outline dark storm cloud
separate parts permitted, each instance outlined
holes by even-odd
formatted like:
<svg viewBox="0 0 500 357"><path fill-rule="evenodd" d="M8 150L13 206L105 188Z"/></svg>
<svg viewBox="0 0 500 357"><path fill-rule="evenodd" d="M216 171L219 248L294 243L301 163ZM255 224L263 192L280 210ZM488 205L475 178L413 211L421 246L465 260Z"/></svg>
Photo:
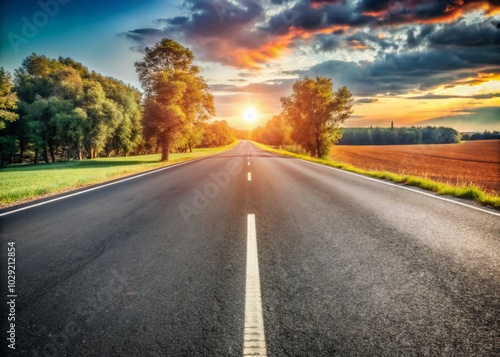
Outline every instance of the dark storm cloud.
<svg viewBox="0 0 500 357"><path fill-rule="evenodd" d="M248 0L239 1L238 4L223 0L186 0L182 7L189 15L156 20L155 23L162 27L154 31L150 29L140 29L127 32L123 35L137 43L136 49L142 49L146 46L154 44L159 38L164 37L172 38L191 47L202 59L231 65L232 50L238 48L254 49L265 44L268 39L264 36L256 36L253 30L254 23L264 15L264 9L258 1Z"/></svg>
<svg viewBox="0 0 500 357"><path fill-rule="evenodd" d="M363 31L359 31L351 35L320 34L315 37L315 48L320 52L334 51L338 49L374 49L383 51L390 48L398 49L399 45L397 42L390 41L384 38L380 38Z"/></svg>
<svg viewBox="0 0 500 357"><path fill-rule="evenodd" d="M170 37L191 47L200 59L217 62L236 67L257 69L272 59L276 59L288 49L311 45L317 52L328 52L340 50L376 51L377 56L368 75L376 81L390 72L396 77L401 76L417 77L426 75L430 78L422 78L423 87L437 79L436 71L453 71L490 65L498 61L500 33L492 19L487 19L482 23L467 24L464 20L455 20L462 15L474 10L490 11L499 5L491 1L461 0L406 0L402 1L384 0L341 1L303 0L288 3L290 7L270 16L268 11L276 5L258 0L245 0L235 3L224 0L185 0L183 7L187 15L157 20L158 29L147 28L130 31L123 35L135 42L134 50L139 50L158 41L161 37ZM377 36L365 30L374 26L385 31L389 36ZM438 26L432 23L454 19L455 23ZM385 83L382 87L406 88L405 83L391 85ZM410 52L394 52L407 48ZM447 78L446 72L441 78Z"/></svg>
<svg viewBox="0 0 500 357"><path fill-rule="evenodd" d="M457 19L466 13L471 11L478 10L492 11L499 6L498 1L468 0L404 0L400 1L388 0L363 0L358 3L356 11L359 13L374 17L383 22L388 24L417 23L435 23Z"/></svg>
<svg viewBox="0 0 500 357"><path fill-rule="evenodd" d="M407 42L406 44L408 48L412 49L421 45L426 40L429 35L435 31L435 25L422 25L424 26L410 28L407 32Z"/></svg>
<svg viewBox="0 0 500 357"><path fill-rule="evenodd" d="M302 76L306 75L313 76L317 75L332 77L338 85L348 85L356 96L372 96L389 93L392 95L403 94L416 90L426 91L445 84L451 86L459 84L469 84L463 81L472 77L479 76L475 81L481 81L482 77L494 76L496 72L486 74L481 69L486 66L497 66L500 55L500 50L498 46L487 51L478 52L473 49L460 48L443 51L432 49L426 52L389 53L373 62L362 62L358 63L332 60L321 63L307 70L293 71L288 73Z"/></svg>
<svg viewBox="0 0 500 357"><path fill-rule="evenodd" d="M464 22L460 22L451 26L444 27L428 37L431 46L458 46L463 47L496 45L500 45L500 29L496 28L494 24L489 21L487 21L480 23L468 24Z"/></svg>

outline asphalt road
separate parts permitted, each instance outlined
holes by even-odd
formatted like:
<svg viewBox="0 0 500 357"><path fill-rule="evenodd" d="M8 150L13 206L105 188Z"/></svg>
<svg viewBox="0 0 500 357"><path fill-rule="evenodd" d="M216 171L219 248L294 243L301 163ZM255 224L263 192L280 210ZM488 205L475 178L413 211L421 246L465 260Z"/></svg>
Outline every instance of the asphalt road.
<svg viewBox="0 0 500 357"><path fill-rule="evenodd" d="M2 353L8 356L243 356L245 346L252 353L252 328L261 353L263 342L268 356L500 356L500 217L498 213L442 199L414 190L262 151L246 141L231 151L37 206L26 205L0 211L2 313ZM16 265L15 306L15 350L8 349L7 260L8 242L15 242ZM251 234L257 242L257 250L252 253ZM254 214L255 231L249 228Z"/></svg>

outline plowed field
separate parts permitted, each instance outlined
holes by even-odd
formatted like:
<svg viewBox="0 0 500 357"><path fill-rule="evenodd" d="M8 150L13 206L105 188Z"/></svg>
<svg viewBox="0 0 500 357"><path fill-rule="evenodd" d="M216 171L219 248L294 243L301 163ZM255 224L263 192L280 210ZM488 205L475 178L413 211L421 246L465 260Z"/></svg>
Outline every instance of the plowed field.
<svg viewBox="0 0 500 357"><path fill-rule="evenodd" d="M388 171L400 174L405 174L419 176L450 184L467 185L471 184L479 187L491 194L500 195L500 140L485 140L481 141L469 141L458 144L426 145L367 146L334 146L330 154L332 158L364 169Z"/></svg>

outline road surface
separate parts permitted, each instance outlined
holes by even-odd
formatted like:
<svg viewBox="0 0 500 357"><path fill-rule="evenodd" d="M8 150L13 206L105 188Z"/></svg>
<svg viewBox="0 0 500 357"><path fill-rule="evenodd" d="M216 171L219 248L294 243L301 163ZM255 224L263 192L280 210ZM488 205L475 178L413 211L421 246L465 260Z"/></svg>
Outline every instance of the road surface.
<svg viewBox="0 0 500 357"><path fill-rule="evenodd" d="M15 242L15 350L9 349L8 332L2 338L2 354L10 356L233 356L251 355L290 356L489 356L500 355L500 215L492 211L437 198L420 191L265 152L245 141L230 151L88 191L29 204L0 211L2 298L9 303L7 273L8 242ZM4 302L3 331L9 331L8 315L12 307Z"/></svg>

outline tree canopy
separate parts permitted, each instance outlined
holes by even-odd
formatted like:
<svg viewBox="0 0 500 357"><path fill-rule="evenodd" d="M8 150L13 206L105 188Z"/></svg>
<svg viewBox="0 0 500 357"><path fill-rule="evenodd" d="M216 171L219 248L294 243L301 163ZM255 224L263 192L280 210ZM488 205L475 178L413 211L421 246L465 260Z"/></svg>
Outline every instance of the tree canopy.
<svg viewBox="0 0 500 357"><path fill-rule="evenodd" d="M146 138L156 140L162 148L162 161L168 161L170 148L177 146L196 129L197 122L205 121L215 114L215 109L212 95L203 77L199 75L199 68L193 64L194 56L190 50L169 39L163 39L152 48L146 48L146 52L143 60L135 63L136 70L140 81L145 91L143 125Z"/></svg>
<svg viewBox="0 0 500 357"><path fill-rule="evenodd" d="M22 162L26 151L34 152L34 162L54 162L58 158L81 159L84 154L89 158L95 158L98 152L103 152L107 155L127 154L140 149L142 144L141 109L140 105L141 93L136 89L118 80L89 71L86 67L70 58L51 59L33 53L24 60L21 67L15 71L14 81L12 89L16 94L7 94L9 86L3 84L0 105L10 111L14 110L18 120L6 122L1 114L3 130L0 131L0 157L2 161L12 162L14 153L19 153L18 161ZM7 77L2 69L0 77Z"/></svg>
<svg viewBox="0 0 500 357"><path fill-rule="evenodd" d="M283 110L283 114L291 126L292 130L291 135L292 139L312 155L318 157L323 157L328 153L330 146L336 142L340 137L340 125L348 119L352 113L352 106L353 102L352 95L347 87L343 87L334 92L333 87L332 79L318 76L315 80L307 77L301 80L296 81L293 86L293 92L290 96L281 98Z"/></svg>

